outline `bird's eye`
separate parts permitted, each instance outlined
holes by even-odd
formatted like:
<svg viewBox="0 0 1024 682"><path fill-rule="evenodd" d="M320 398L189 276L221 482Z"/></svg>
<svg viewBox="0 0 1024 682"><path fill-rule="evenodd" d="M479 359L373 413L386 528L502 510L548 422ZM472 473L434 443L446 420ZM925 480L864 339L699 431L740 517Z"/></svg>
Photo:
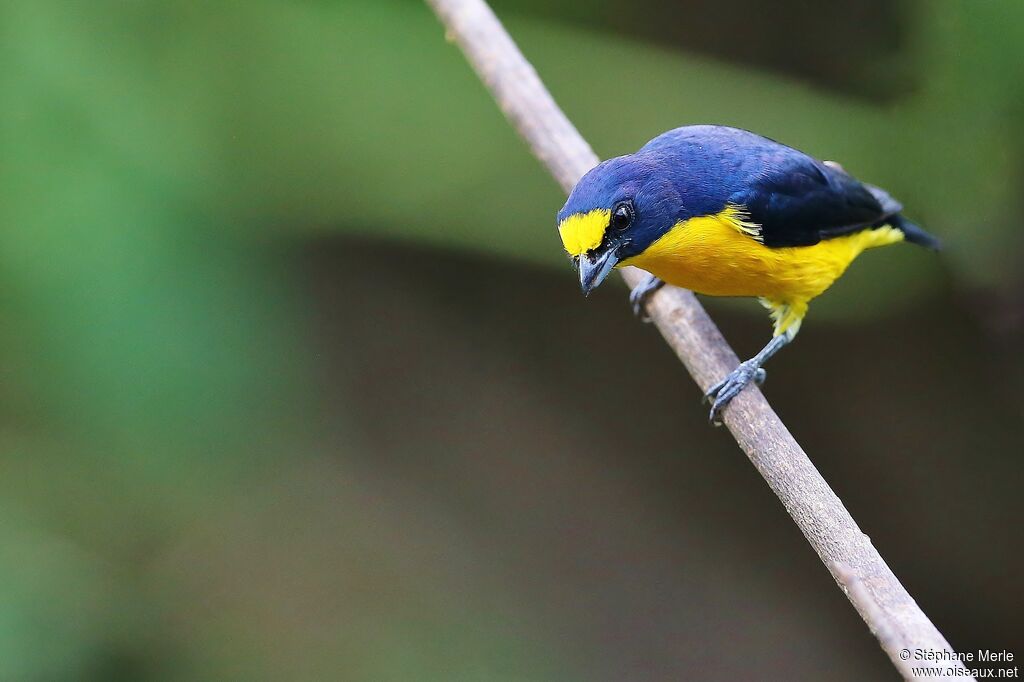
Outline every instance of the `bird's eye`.
<svg viewBox="0 0 1024 682"><path fill-rule="evenodd" d="M626 229L632 222L634 215L633 207L630 202L625 201L617 204L612 211L610 221L610 227L614 230L621 231Z"/></svg>

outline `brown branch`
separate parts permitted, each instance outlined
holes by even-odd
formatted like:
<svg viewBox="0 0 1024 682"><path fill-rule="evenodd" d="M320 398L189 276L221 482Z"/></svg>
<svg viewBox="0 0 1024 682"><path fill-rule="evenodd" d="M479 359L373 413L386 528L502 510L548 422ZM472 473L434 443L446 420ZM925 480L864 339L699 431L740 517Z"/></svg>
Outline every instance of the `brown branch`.
<svg viewBox="0 0 1024 682"><path fill-rule="evenodd" d="M948 643L907 592L758 390L752 385L733 400L724 413L724 421L736 441L772 489L902 675L911 680L909 668L900 655L901 650L952 651ZM558 106L484 0L427 0L447 28L447 37L458 44L507 117L566 192L599 160ZM666 286L652 298L648 307L650 317L703 391L738 365L739 360L692 292ZM631 288L641 280L642 272L628 267L621 274ZM958 660L948 664L963 666Z"/></svg>

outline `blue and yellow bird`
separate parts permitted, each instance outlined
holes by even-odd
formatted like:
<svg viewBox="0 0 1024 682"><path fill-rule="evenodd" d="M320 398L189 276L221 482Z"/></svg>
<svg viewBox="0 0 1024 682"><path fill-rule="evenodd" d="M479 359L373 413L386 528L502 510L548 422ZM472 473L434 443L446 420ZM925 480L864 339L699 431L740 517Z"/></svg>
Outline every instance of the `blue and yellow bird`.
<svg viewBox="0 0 1024 682"><path fill-rule="evenodd" d="M774 323L774 338L760 351L708 391L713 422L725 405L752 381L764 381L763 364L796 336L811 300L825 292L863 250L906 241L937 250L938 240L901 216L902 206L882 189L857 181L835 162L821 162L797 150L748 131L724 126L696 125L671 130L650 141L636 153L606 160L581 178L557 217L562 244L578 269L581 286L585 295L599 285L616 266L629 265L645 270L652 275L630 294L634 309L639 315L647 295L666 283L714 296L758 297L769 310Z"/></svg>

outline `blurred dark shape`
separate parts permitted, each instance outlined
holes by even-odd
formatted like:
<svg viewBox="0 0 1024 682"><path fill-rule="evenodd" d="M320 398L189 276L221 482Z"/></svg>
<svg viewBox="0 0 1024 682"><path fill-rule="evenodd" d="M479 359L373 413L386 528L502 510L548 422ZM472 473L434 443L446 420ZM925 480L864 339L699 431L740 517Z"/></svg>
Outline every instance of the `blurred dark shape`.
<svg viewBox="0 0 1024 682"><path fill-rule="evenodd" d="M899 3L880 1L822 3L811 0L781 0L773 3L760 0L601 0L589 3L554 3L543 0L497 0L492 5L498 10L525 12L579 26L585 26L730 62L774 71L810 82L820 87L877 100L895 99L914 85L909 70L899 68L899 56L907 41L904 23L908 16Z"/></svg>

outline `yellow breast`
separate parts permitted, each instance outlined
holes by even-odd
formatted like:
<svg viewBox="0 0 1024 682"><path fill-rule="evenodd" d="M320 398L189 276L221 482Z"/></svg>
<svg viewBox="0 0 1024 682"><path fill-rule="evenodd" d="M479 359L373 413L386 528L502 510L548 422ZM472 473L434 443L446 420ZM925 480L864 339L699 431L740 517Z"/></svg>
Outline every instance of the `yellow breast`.
<svg viewBox="0 0 1024 682"><path fill-rule="evenodd" d="M622 262L646 270L668 283L708 295L725 296L755 296L781 301L808 301L825 291L864 249L903 241L903 233L887 226L822 241L812 246L768 248L757 240L757 226L749 222L738 208L729 206L719 214L694 218L679 223L640 254Z"/></svg>

